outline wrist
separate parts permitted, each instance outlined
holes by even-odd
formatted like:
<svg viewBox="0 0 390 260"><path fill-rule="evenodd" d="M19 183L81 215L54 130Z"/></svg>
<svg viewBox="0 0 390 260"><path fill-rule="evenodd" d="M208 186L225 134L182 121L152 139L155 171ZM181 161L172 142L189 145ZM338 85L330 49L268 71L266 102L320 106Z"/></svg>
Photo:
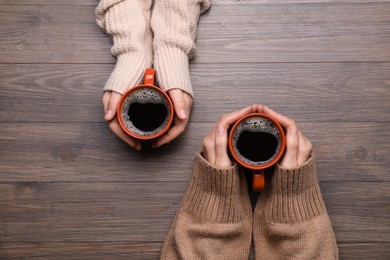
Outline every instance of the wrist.
<svg viewBox="0 0 390 260"><path fill-rule="evenodd" d="M213 166L202 157L199 153L195 159L192 180L185 196L181 204L180 210L203 220L214 222L230 223L240 221L244 219L250 218L250 214L246 210L243 202L244 198L247 194L246 188L242 187L246 184L245 178L240 174L237 164L225 169L221 168L217 168Z"/></svg>
<svg viewBox="0 0 390 260"><path fill-rule="evenodd" d="M266 187L260 199L256 209L257 214L264 214L269 221L281 223L295 223L313 218L326 212L318 182L316 170L315 158L313 155L305 164L298 168L294 169L285 169L277 165L274 172L266 179Z"/></svg>
<svg viewBox="0 0 390 260"><path fill-rule="evenodd" d="M118 93L122 94L128 89L135 86L140 84L142 80L145 70L149 65L143 53L133 52L127 52L117 56L117 61L115 67L105 85L104 91L114 91Z"/></svg>
<svg viewBox="0 0 390 260"><path fill-rule="evenodd" d="M180 89L187 93L192 97L194 96L192 86L189 69L189 57L184 51L179 48L171 47L162 47L157 50L154 54L154 64L156 71L156 75L161 88L167 91L174 89Z"/></svg>

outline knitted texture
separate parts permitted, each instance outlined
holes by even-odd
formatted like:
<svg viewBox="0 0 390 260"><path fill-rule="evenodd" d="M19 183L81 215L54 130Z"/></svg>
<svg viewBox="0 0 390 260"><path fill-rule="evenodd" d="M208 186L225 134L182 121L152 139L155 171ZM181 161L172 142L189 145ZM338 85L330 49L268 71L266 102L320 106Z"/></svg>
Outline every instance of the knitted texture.
<svg viewBox="0 0 390 260"><path fill-rule="evenodd" d="M156 76L161 88L167 91L171 89L181 89L193 97L193 92L189 69L189 60L195 55L195 37L199 15L209 8L211 0L156 0L151 16L152 0L101 0L95 11L96 20L99 27L113 39L112 54L118 59L115 68L103 89L113 91L123 94L128 89L141 83L145 69L152 66L154 47L154 66L156 70ZM152 40L152 28L154 33L154 40Z"/></svg>
<svg viewBox="0 0 390 260"><path fill-rule="evenodd" d="M152 66L152 33L150 27L151 0L101 0L95 11L95 15L98 26L113 39L113 45L111 51L114 56L118 58L115 68L105 85L104 90L113 91L123 94L128 89L141 83L145 69Z"/></svg>
<svg viewBox="0 0 390 260"><path fill-rule="evenodd" d="M236 165L228 169L220 169L212 167L199 153L195 160L192 179L188 189L180 205L170 231L164 243L161 254L161 259L248 259L251 240L251 208L246 186L245 177L240 174Z"/></svg>
<svg viewBox="0 0 390 260"><path fill-rule="evenodd" d="M275 173L266 177L266 187L257 203L254 214L253 233L256 259L338 259L338 252L335 238L329 217L326 211L318 183L314 156L312 156L305 165L297 169L289 170L276 166Z"/></svg>
<svg viewBox="0 0 390 260"><path fill-rule="evenodd" d="M210 6L212 0L160 0L155 2L151 22L151 26L154 33L154 39L153 43L154 53L154 66L157 72L156 75L161 87L166 91L177 88L182 90L193 96L193 91L190 77L189 66L189 61L195 54L195 41L197 26L200 14L206 11Z"/></svg>

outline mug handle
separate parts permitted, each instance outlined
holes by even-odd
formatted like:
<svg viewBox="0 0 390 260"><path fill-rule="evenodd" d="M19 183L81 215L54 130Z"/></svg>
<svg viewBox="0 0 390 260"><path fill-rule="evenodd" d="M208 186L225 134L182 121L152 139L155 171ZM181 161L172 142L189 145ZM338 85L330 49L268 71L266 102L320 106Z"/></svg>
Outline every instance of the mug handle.
<svg viewBox="0 0 390 260"><path fill-rule="evenodd" d="M264 190L265 184L264 170L256 170L252 172L253 174L252 188L253 190L258 192Z"/></svg>
<svg viewBox="0 0 390 260"><path fill-rule="evenodd" d="M144 85L147 85L154 86L155 80L155 70L152 68L148 68L145 70L144 79Z"/></svg>

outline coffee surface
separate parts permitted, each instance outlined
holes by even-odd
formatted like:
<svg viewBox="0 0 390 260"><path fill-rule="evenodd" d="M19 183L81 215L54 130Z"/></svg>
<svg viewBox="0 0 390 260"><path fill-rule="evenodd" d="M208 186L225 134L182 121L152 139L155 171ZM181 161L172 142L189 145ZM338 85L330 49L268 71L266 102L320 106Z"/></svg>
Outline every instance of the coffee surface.
<svg viewBox="0 0 390 260"><path fill-rule="evenodd" d="M281 145L281 134L275 124L270 120L264 117L258 116L253 116L244 120L237 126L232 134L232 141L234 152L237 155L241 162L254 166L260 166L265 165L274 159L279 152Z"/></svg>
<svg viewBox="0 0 390 260"><path fill-rule="evenodd" d="M164 122L168 113L166 106L164 104L152 103L141 103L135 102L130 105L128 112L129 118L132 122L134 126L142 131L152 131L156 129L161 126Z"/></svg>
<svg viewBox="0 0 390 260"><path fill-rule="evenodd" d="M172 112L169 108L169 102L162 93L154 89L145 87L135 90L125 97L124 101L120 109L121 111L121 118L126 129L139 136L153 136L161 132L167 125Z"/></svg>
<svg viewBox="0 0 390 260"><path fill-rule="evenodd" d="M265 132L259 132L243 131L239 136L237 142L237 148L240 154L251 161L258 162L263 162L268 160L273 157L276 151L278 145L278 141L276 137L272 134Z"/></svg>

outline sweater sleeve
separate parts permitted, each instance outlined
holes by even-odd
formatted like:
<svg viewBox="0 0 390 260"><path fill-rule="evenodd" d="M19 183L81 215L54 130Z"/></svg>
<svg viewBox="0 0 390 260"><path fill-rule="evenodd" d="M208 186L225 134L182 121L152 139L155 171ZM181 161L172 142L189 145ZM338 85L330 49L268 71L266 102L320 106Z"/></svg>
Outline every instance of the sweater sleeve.
<svg viewBox="0 0 390 260"><path fill-rule="evenodd" d="M166 91L177 88L182 90L193 96L193 92L189 70L189 61L195 54L195 40L198 20L200 15L208 9L212 0L157 0L154 7L151 20L151 24L154 35L153 48L154 46L154 66L156 69L156 75L161 87Z"/></svg>
<svg viewBox="0 0 390 260"><path fill-rule="evenodd" d="M165 240L161 253L161 259L248 259L249 255L251 239L251 208L246 186L246 182L244 176L239 173L237 165L227 169L218 169L211 166L199 153L196 157L193 169L193 175L188 189L178 209L170 231Z"/></svg>
<svg viewBox="0 0 390 260"><path fill-rule="evenodd" d="M101 0L95 11L95 15L98 26L108 35L113 39L113 45L111 51L113 55L117 58L116 66L105 85L104 90L114 91L122 94L128 89L139 84L147 67L151 67L152 61L152 34L150 28L150 13L152 0Z"/></svg>
<svg viewBox="0 0 390 260"><path fill-rule="evenodd" d="M334 234L330 220L325 208L317 178L315 159L313 155L305 165L297 169L289 170L277 166L274 173L266 180L266 189L260 197L255 209L254 218L254 242L256 259L338 259L338 251Z"/></svg>

